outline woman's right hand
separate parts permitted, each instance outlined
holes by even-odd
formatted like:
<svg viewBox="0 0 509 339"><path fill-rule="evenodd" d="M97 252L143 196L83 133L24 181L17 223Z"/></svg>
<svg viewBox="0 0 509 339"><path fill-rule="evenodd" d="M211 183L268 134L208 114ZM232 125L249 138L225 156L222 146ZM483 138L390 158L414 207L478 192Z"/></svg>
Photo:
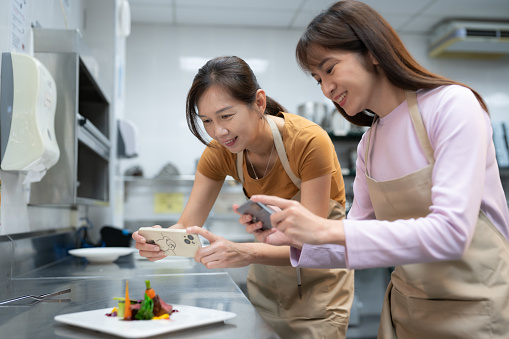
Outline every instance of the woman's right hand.
<svg viewBox="0 0 509 339"><path fill-rule="evenodd" d="M292 246L300 249L302 246L302 244L295 241L290 238L283 233L279 231L274 227L270 229L266 230L262 230L262 222L252 223L252 216L248 214L244 215L237 212L239 205L233 204L233 210L240 215L239 223L245 225L245 229L247 233L253 234L258 242L265 243L270 245L279 246ZM272 209L280 210L279 208L271 206Z"/></svg>
<svg viewBox="0 0 509 339"><path fill-rule="evenodd" d="M136 241L135 248L139 250L139 255L146 258L150 261L156 261L162 259L166 257L164 251L161 251L158 245L154 245L146 243L146 239L142 236L138 234L138 231L134 231L131 237ZM152 228L162 228L160 225L156 225Z"/></svg>

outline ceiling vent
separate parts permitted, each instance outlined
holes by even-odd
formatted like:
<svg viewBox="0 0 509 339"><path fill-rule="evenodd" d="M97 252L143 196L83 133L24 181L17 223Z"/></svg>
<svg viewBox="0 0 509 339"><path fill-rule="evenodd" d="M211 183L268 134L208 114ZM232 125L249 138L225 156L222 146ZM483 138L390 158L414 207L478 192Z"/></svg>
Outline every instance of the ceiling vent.
<svg viewBox="0 0 509 339"><path fill-rule="evenodd" d="M509 22L483 22L454 20L445 22L436 27L431 34L429 42L429 57L479 58L497 59L509 55Z"/></svg>

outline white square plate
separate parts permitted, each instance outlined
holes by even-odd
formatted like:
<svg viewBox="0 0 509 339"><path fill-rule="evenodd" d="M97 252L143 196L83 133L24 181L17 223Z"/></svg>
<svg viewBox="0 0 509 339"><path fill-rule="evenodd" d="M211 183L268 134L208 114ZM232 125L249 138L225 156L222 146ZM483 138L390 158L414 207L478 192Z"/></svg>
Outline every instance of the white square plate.
<svg viewBox="0 0 509 339"><path fill-rule="evenodd" d="M182 305L173 305L173 309L178 311L171 314L170 319L124 321L116 317L112 317L106 316L106 313L110 313L113 307L103 309L58 315L54 319L58 322L106 333L125 338L144 338L157 335L219 322L236 317L235 313L204 308Z"/></svg>

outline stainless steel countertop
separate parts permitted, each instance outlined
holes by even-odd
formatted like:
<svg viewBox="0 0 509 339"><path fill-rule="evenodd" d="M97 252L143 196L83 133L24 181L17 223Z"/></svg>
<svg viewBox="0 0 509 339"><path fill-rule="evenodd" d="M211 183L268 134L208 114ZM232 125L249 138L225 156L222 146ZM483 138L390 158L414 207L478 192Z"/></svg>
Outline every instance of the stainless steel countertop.
<svg viewBox="0 0 509 339"><path fill-rule="evenodd" d="M171 304L180 304L226 311L237 313L237 317L224 322L157 336L157 338L239 338L280 338L262 318L227 273L220 270L209 270L190 259L179 260L175 259L152 263L145 260L138 260L134 254L121 258L111 265L88 264L84 259L69 257L43 268L19 275L4 283L0 292L0 300L28 294L39 295L69 288L71 293L59 296L62 302L42 302L29 306L32 301L21 301L0 306L0 329L1 337L11 338L109 338L113 336L58 323L53 319L56 315L112 307L116 304L112 297L124 296L125 282L129 281L130 295L135 296L138 291L144 291L145 279L150 279L152 286L162 299Z"/></svg>

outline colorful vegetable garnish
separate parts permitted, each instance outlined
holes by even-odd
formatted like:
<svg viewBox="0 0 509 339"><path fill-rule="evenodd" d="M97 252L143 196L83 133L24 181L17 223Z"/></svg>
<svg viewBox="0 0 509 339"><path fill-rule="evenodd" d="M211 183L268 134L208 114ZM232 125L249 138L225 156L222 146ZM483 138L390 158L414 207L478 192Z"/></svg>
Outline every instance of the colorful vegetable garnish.
<svg viewBox="0 0 509 339"><path fill-rule="evenodd" d="M132 314L129 295L128 286L128 281L126 281L125 299L124 312L124 320L131 320L132 318Z"/></svg>
<svg viewBox="0 0 509 339"><path fill-rule="evenodd" d="M156 295L155 291L151 288L150 281L148 280L145 281L146 285L146 288L145 293L150 297L148 298L153 299Z"/></svg>
<svg viewBox="0 0 509 339"><path fill-rule="evenodd" d="M117 311L117 316L120 318L124 318L125 312L125 301L119 301Z"/></svg>
<svg viewBox="0 0 509 339"><path fill-rule="evenodd" d="M148 295L149 294L145 294L145 298L143 302L141 304L140 308L136 314L134 319L143 320L151 320L154 316L153 310L154 306L154 302L153 301Z"/></svg>
<svg viewBox="0 0 509 339"><path fill-rule="evenodd" d="M118 307L113 308L111 312L106 314L107 316L114 317L118 317L124 320L150 320L169 319L171 314L178 311L173 309L173 306L164 302L155 292L150 285L150 280L145 280L146 288L143 300L136 301L129 298L128 283L126 280L126 285L125 298L115 297L113 299L118 301Z"/></svg>
<svg viewBox="0 0 509 339"><path fill-rule="evenodd" d="M160 316L153 317L152 320L168 319L169 319L170 315L168 314L164 314Z"/></svg>

